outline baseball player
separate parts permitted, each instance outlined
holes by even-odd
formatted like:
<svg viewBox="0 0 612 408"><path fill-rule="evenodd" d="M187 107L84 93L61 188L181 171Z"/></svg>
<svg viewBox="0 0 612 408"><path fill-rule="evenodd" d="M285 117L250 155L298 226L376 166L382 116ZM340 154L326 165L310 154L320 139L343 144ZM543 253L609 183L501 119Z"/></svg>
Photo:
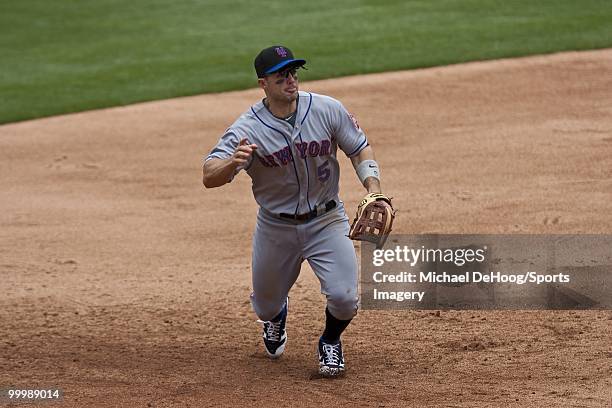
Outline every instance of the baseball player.
<svg viewBox="0 0 612 408"><path fill-rule="evenodd" d="M286 46L272 46L261 51L254 60L259 85L265 93L265 98L252 106L229 127L205 159L203 167L203 183L208 188L218 187L230 182L243 169L251 177L253 196L260 207L253 239L251 304L263 325L263 340L268 357L277 358L284 352L287 342L286 322L288 310L288 293L298 277L302 261L307 260L320 282L321 290L327 300L325 327L318 343L319 372L326 376L337 376L346 369L340 336L358 311L358 267L352 241L348 238L349 222L342 202L339 198L339 164L336 156L338 147L350 158L360 180L369 193L380 193L379 170L365 134L340 102L328 96L298 90L298 69L304 67L306 60L295 58Z"/></svg>

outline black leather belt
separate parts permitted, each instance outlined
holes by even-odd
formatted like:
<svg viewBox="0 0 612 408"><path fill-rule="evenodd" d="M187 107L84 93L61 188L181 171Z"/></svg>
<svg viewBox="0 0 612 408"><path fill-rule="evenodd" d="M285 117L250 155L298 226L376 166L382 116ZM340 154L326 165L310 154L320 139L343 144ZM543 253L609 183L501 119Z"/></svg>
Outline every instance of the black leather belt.
<svg viewBox="0 0 612 408"><path fill-rule="evenodd" d="M335 208L337 204L335 200L331 200L323 205L318 206L310 212L301 214L294 214L280 213L278 217L299 221L307 221L311 220L315 218L319 215L321 215Z"/></svg>

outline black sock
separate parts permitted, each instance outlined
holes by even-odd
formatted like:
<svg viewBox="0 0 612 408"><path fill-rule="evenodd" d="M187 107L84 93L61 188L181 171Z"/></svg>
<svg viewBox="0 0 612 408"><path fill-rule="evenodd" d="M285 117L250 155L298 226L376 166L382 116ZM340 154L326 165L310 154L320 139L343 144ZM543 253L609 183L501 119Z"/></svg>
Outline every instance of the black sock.
<svg viewBox="0 0 612 408"><path fill-rule="evenodd" d="M284 310L285 305L283 305L283 309L272 319L271 318L271 322L277 322L281 320Z"/></svg>
<svg viewBox="0 0 612 408"><path fill-rule="evenodd" d="M352 319L346 320L340 320L336 318L329 312L327 307L325 311L326 317L326 323L324 331L322 337L323 341L327 343L336 343L340 340L340 336L349 324Z"/></svg>

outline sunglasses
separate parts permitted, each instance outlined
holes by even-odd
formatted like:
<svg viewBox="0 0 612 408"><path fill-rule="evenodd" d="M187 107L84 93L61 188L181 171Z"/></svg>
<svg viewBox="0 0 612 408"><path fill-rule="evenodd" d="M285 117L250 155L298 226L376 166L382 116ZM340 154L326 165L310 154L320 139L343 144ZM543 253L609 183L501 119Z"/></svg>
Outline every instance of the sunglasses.
<svg viewBox="0 0 612 408"><path fill-rule="evenodd" d="M278 85L282 84L284 82L288 79L290 73L294 79L298 79L298 77L297 70L302 67L296 67L294 68L288 69L277 73L277 78L274 82Z"/></svg>

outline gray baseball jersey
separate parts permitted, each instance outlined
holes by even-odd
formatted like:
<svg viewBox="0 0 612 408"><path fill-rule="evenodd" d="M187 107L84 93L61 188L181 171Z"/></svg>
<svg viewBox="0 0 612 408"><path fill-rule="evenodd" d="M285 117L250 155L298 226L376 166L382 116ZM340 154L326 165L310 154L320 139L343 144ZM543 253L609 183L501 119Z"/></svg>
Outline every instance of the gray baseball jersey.
<svg viewBox="0 0 612 408"><path fill-rule="evenodd" d="M338 100L327 96L300 91L296 114L295 125L273 116L261 101L254 105L230 126L206 159L214 158L225 159L231 157L242 139L246 138L251 143L258 147L251 159L244 168L252 180L253 195L260 207L272 213L300 214L310 212L317 206L337 197L339 188L339 167L336 155L338 146L349 157L355 156L368 145L366 137L355 120ZM243 169L238 167L236 173Z"/></svg>
<svg viewBox="0 0 612 408"><path fill-rule="evenodd" d="M302 262L307 259L321 283L321 292L326 295L328 309L337 319L348 320L355 315L358 302L357 263L352 241L347 237L349 226L343 204L338 197L339 167L336 155L338 146L350 157L359 154L368 144L366 137L356 122L339 101L327 96L300 91L294 123L274 117L262 102L255 104L228 128L206 159L229 159L243 138L258 147L244 168L252 180L253 195L260 206L253 242L252 276L253 282L252 304L255 311L262 320L272 319L282 309L290 289L299 275ZM304 214L320 208L332 200L338 205L306 223L284 219L279 214ZM243 169L238 167L234 175Z"/></svg>

